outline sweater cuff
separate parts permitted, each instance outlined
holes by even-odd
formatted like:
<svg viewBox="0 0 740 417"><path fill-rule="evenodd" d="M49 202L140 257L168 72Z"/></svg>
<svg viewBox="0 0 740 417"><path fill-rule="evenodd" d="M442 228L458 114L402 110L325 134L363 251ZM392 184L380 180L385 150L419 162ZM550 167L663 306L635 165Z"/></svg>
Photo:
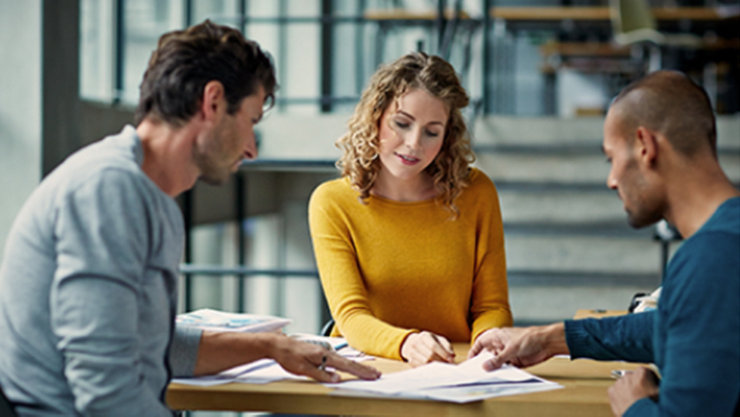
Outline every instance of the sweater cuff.
<svg viewBox="0 0 740 417"><path fill-rule="evenodd" d="M203 330L195 327L180 325L176 325L173 339L169 353L169 359L172 375L174 377L188 377L193 376L199 349L200 342Z"/></svg>
<svg viewBox="0 0 740 417"><path fill-rule="evenodd" d="M591 340L591 337L584 327L584 323L591 319L584 319L580 320L564 320L564 329L566 341L570 354L571 359L581 358L584 357L584 352L578 349L582 346L588 346L588 344Z"/></svg>
<svg viewBox="0 0 740 417"><path fill-rule="evenodd" d="M399 342L396 349L397 355L397 357L389 357L392 359L400 360L404 362L408 361L403 357L401 352L402 350L403 345L409 336L415 333L420 333L420 330L416 329L409 329L407 330L406 330L404 335L400 339L400 344Z"/></svg>
<svg viewBox="0 0 740 417"><path fill-rule="evenodd" d="M649 416L654 414L657 415L657 404L651 399L646 397L638 400L629 407L625 412L622 417L628 417Z"/></svg>

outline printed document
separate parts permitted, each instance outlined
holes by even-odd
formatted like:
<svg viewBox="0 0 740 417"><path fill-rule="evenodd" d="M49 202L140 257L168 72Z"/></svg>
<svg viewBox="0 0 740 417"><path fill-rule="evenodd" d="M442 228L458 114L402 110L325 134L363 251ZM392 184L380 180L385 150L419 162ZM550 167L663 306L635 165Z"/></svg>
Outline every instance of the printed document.
<svg viewBox="0 0 740 417"><path fill-rule="evenodd" d="M560 385L535 376L525 371L512 366L505 366L495 371L487 372L482 368L483 362L492 358L492 353L485 351L477 356L458 365L434 362L408 370L383 375L380 379L373 381L353 380L335 384L325 384L341 390L355 390L406 398L424 398L463 403L497 396L517 394L561 388Z"/></svg>

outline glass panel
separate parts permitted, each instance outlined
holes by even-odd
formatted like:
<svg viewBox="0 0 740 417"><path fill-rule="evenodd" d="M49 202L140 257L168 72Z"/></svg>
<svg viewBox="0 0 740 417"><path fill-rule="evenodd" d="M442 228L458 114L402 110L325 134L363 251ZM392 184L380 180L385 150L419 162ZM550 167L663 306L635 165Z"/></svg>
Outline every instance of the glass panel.
<svg viewBox="0 0 740 417"><path fill-rule="evenodd" d="M257 17L262 18L269 17L273 17L277 16L284 0L258 1L247 1L247 13L249 17Z"/></svg>
<svg viewBox="0 0 740 417"><path fill-rule="evenodd" d="M320 14L320 0L282 0L281 3L284 3L284 9L281 10L282 14L292 17L318 17Z"/></svg>
<svg viewBox="0 0 740 417"><path fill-rule="evenodd" d="M241 29L241 21L240 10L242 0L193 0L192 5L193 9L192 14L193 23L199 23L206 19L209 19L214 22L219 24L226 25Z"/></svg>
<svg viewBox="0 0 740 417"><path fill-rule="evenodd" d="M359 13L361 13L360 8L360 4L359 0L332 0L332 14L335 16L355 16Z"/></svg>
<svg viewBox="0 0 740 417"><path fill-rule="evenodd" d="M79 48L80 57L79 80L80 96L86 99L110 102L115 96L115 83L113 78L115 57L114 40L114 32L115 26L109 23L114 21L112 0L81 0L80 5L80 44Z"/></svg>
<svg viewBox="0 0 740 417"><path fill-rule="evenodd" d="M281 92L283 97L294 98L318 98L320 94L319 84L320 80L319 68L320 64L321 51L319 38L320 34L319 24L300 24L296 23L284 28L287 40L283 46L285 50L281 55L284 63L279 74L283 77ZM290 111L296 110L302 113L306 112L313 113L312 106L317 113L319 108L317 101L297 107L288 103Z"/></svg>
<svg viewBox="0 0 740 417"><path fill-rule="evenodd" d="M125 102L134 104L138 102L138 89L142 75L145 70L152 51L156 46L158 38L165 32L183 27L183 13L182 2L178 1L158 0L124 0L124 27L123 42L124 46L123 63L123 89L121 98Z"/></svg>

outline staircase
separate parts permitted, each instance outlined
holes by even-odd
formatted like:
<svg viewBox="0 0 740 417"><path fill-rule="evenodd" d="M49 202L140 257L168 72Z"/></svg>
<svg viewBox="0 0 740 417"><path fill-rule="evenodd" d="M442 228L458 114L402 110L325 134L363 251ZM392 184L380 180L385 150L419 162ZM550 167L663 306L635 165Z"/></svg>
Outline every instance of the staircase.
<svg viewBox="0 0 740 417"><path fill-rule="evenodd" d="M654 238L654 228L634 230L627 224L621 201L614 192L605 186L609 168L601 149L603 118L597 117L571 119L486 117L477 121L474 132L474 146L478 158L477 165L492 177L498 188L504 224L510 295L515 324L522 325L545 323L572 317L577 309L626 309L633 295L638 292L648 292L660 285L664 251L662 243ZM720 161L733 181L740 183L740 119L720 119ZM670 254L681 245L678 241L668 245Z"/></svg>

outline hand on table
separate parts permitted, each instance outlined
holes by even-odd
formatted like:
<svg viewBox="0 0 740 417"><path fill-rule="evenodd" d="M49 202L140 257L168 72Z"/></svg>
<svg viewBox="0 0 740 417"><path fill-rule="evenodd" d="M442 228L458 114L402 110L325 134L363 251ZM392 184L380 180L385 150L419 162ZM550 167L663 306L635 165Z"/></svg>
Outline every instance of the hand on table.
<svg viewBox="0 0 740 417"><path fill-rule="evenodd" d="M642 398L649 397L655 399L658 397L659 391L658 378L654 372L647 368L641 367L633 371L628 371L621 377L617 381L613 386L609 388L608 394L612 411L617 416L622 416L633 403Z"/></svg>
<svg viewBox="0 0 740 417"><path fill-rule="evenodd" d="M484 349L493 352L495 356L491 360L484 363L484 369L490 371L498 368L507 363L520 367L528 367L542 362L559 353L568 353L562 323L557 325L520 328L497 328L488 330L479 335L468 354L469 358L474 357Z"/></svg>
<svg viewBox="0 0 740 417"><path fill-rule="evenodd" d="M451 344L447 339L442 336L426 331L409 334L401 346L401 356L413 366L417 366L434 361L453 363L455 358L455 354Z"/></svg>
<svg viewBox="0 0 740 417"><path fill-rule="evenodd" d="M347 372L362 379L371 380L379 378L381 373L373 368L347 359L332 351L328 350L321 346L292 339L288 337L283 337L275 344L275 348L271 356L276 361L286 370L293 373L310 377L321 382L340 382L340 377L334 370Z"/></svg>

